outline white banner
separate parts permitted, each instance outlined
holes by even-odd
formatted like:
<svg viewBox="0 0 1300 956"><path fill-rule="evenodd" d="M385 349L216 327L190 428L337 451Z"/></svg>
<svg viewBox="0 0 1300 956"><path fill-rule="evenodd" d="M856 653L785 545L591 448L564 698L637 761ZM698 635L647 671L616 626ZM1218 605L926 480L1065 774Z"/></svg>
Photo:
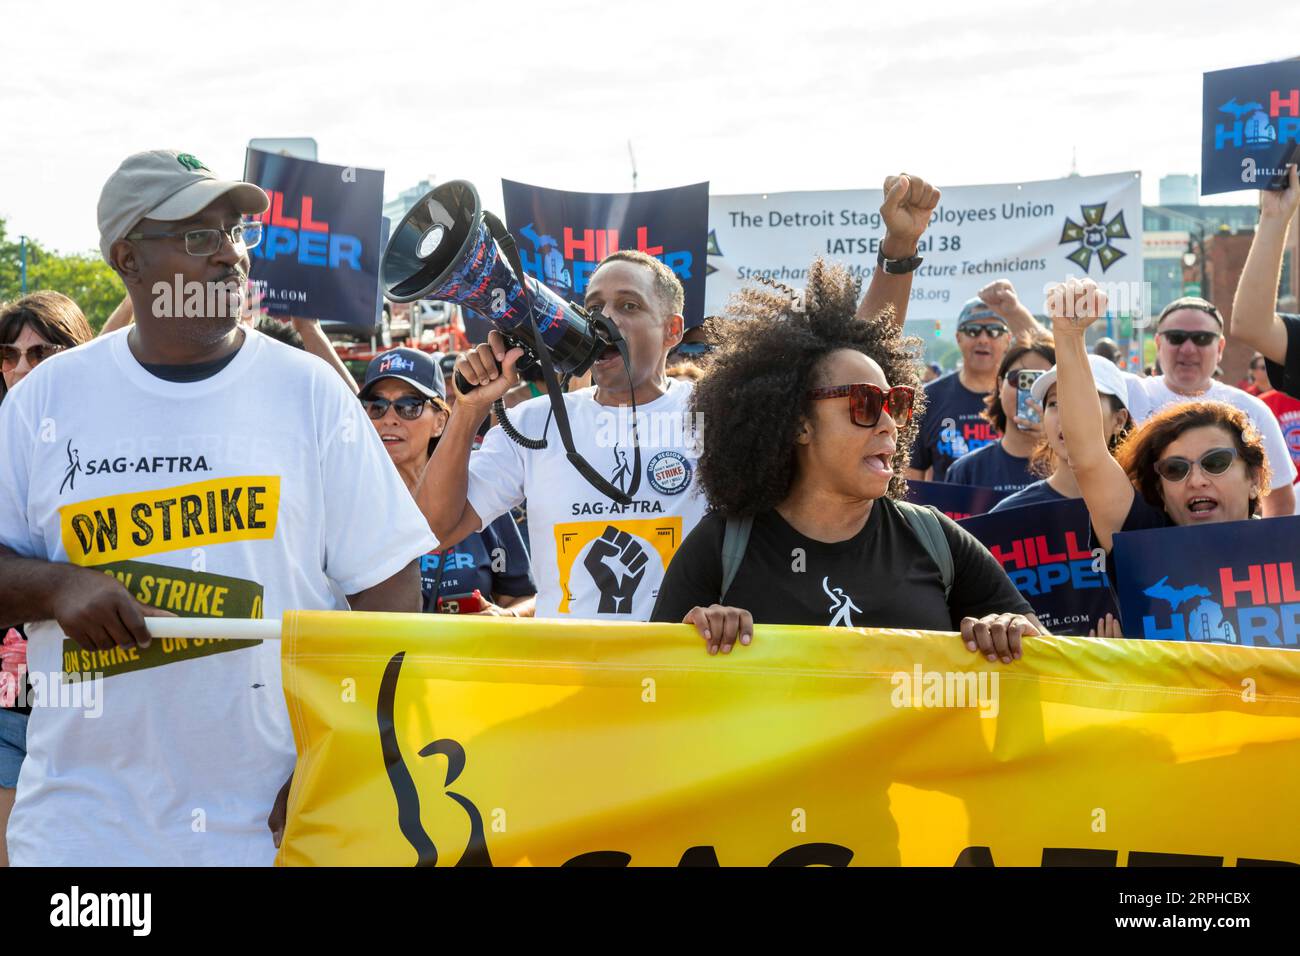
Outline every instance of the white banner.
<svg viewBox="0 0 1300 956"><path fill-rule="evenodd" d="M1042 313L1044 287L1069 275L1089 276L1108 285L1114 315L1140 315L1143 274L1141 183L1138 171L1095 176L1077 176L1028 183L942 187L942 197L920 246L924 262L915 273L907 319L954 321L962 303L994 279L1008 278L1031 311ZM706 315L721 314L732 291L762 276L796 287L803 287L809 265L817 255L846 263L867 285L884 231L880 213L881 189L711 196Z"/></svg>

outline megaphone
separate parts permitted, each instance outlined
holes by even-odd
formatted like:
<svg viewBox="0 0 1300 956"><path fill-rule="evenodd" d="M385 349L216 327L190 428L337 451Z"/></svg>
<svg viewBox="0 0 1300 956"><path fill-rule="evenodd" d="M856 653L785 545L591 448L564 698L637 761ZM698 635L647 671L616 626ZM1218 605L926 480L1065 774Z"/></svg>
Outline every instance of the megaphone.
<svg viewBox="0 0 1300 956"><path fill-rule="evenodd" d="M381 281L386 298L401 304L426 297L460 304L488 318L512 344L523 348L529 361L538 360L526 323L531 322L547 347L555 369L560 375L584 374L604 349L614 343L606 328L593 323L588 313L578 305L566 302L529 275L517 276L504 261L496 240L507 235L502 226L496 239L484 218L496 219L482 208L475 186L459 179L438 186L419 200L393 231L381 260ZM527 283L527 295L520 282Z"/></svg>
<svg viewBox="0 0 1300 956"><path fill-rule="evenodd" d="M635 464L629 489L615 488L576 451L558 376L583 375L608 347L616 347L621 353L631 389L631 373L627 345L612 320L600 313L592 315L575 303L567 303L523 271L514 239L496 216L484 210L474 186L458 179L436 187L419 200L395 228L381 258L381 284L386 298L399 304L427 297L459 304L489 318L511 346L523 348L520 368L537 361L541 366L553 414L568 460L590 484L615 501L629 505L640 481L640 447L633 427ZM547 447L546 439L525 438L511 425L503 402L499 399L493 407L505 433L520 446L536 450ZM462 394L471 388L458 372L455 381Z"/></svg>

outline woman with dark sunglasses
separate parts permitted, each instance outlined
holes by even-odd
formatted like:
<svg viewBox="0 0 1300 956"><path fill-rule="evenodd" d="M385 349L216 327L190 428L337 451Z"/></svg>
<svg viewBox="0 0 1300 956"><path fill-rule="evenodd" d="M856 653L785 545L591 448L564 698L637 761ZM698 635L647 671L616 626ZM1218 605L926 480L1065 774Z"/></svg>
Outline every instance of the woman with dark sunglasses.
<svg viewBox="0 0 1300 956"><path fill-rule="evenodd" d="M1060 425L1070 452L1070 465L1089 511L1095 540L1109 555L1115 534L1122 531L1234 521L1258 516L1271 478L1263 442L1251 419L1240 409L1219 401L1193 401L1166 407L1142 423L1111 455L1096 401L1097 390L1084 343L1084 330L1106 312L1106 297L1091 280L1072 280L1049 289L1047 308L1054 321L1058 358L1056 383Z"/></svg>
<svg viewBox="0 0 1300 956"><path fill-rule="evenodd" d="M696 387L693 409L704 427L698 474L713 510L682 543L667 571L651 620L694 623L712 654L751 642L754 623L906 628L961 632L967 648L1008 664L1021 655L1020 635L1042 633L1030 607L986 548L942 514L903 503L903 472L915 433L919 340L904 338L887 314L870 321L855 319L857 285L845 268L816 261L802 299L765 285L745 288L731 307L737 320L725 324L707 376Z"/></svg>
<svg viewBox="0 0 1300 956"><path fill-rule="evenodd" d="M424 608L425 613L477 613L497 616L532 617L536 593L527 553L515 521L509 513L457 542L442 542L439 549L421 558L420 566ZM359 397L382 442L408 489L413 494L448 419L449 410L445 397L445 382L438 361L417 349L398 348L377 356L369 364Z"/></svg>

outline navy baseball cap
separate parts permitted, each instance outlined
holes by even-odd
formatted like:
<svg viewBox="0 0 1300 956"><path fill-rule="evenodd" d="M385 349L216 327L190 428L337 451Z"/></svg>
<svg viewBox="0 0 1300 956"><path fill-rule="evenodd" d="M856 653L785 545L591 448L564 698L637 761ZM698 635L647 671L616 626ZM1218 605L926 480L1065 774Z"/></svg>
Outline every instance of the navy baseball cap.
<svg viewBox="0 0 1300 956"><path fill-rule="evenodd" d="M968 322L987 322L992 321L1006 326L1006 322L990 309L988 305L979 298L975 297L967 301L963 306L957 320L958 327Z"/></svg>
<svg viewBox="0 0 1300 956"><path fill-rule="evenodd" d="M432 355L416 349L396 348L378 355L368 365L360 393L360 398L366 398L372 385L382 379L396 379L410 384L427 397L446 403L445 382L437 355Z"/></svg>

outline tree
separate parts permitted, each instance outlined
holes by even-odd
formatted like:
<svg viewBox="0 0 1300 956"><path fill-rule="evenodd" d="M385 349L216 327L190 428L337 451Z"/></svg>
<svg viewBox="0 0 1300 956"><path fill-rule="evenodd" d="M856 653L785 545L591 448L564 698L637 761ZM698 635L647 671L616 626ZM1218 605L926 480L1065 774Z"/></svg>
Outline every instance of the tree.
<svg viewBox="0 0 1300 956"><path fill-rule="evenodd" d="M86 316L92 328L98 331L125 294L125 289L116 274L100 257L99 253L64 255L47 250L29 238L26 243L27 273L27 293L45 289L62 293L75 301ZM8 235L4 219L0 219L0 302L15 300L22 295L20 242Z"/></svg>

